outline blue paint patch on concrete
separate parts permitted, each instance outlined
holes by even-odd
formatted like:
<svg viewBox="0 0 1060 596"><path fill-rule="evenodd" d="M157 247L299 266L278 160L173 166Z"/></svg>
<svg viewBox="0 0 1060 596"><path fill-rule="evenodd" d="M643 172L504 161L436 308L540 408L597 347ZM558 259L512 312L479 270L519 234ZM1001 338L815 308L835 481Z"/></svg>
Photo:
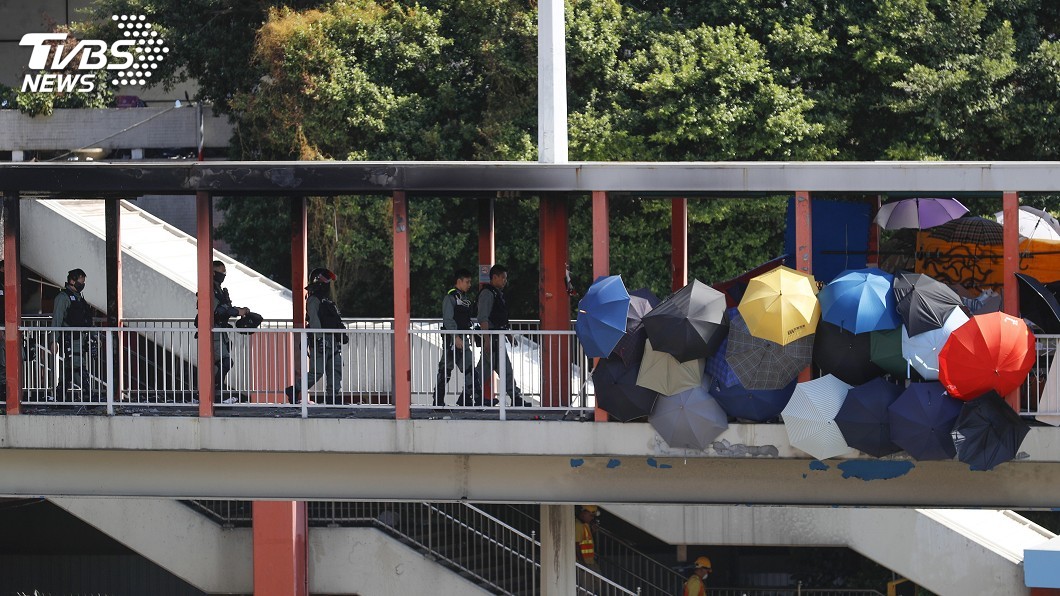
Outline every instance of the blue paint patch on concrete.
<svg viewBox="0 0 1060 596"><path fill-rule="evenodd" d="M815 471L825 471L831 468L830 466L818 460L810 461L809 469Z"/></svg>
<svg viewBox="0 0 1060 596"><path fill-rule="evenodd" d="M654 458L647 458L647 464L652 467L662 469L669 469L673 467L669 464L661 464L657 462Z"/></svg>
<svg viewBox="0 0 1060 596"><path fill-rule="evenodd" d="M608 462L606 467L610 469L611 468L615 468L620 466L621 464L620 460L611 458Z"/></svg>
<svg viewBox="0 0 1060 596"><path fill-rule="evenodd" d="M572 468L576 468L582 466L584 463L584 459L578 458L571 458L570 463L570 464Z"/></svg>
<svg viewBox="0 0 1060 596"><path fill-rule="evenodd" d="M914 462L904 461L870 460L849 460L838 464L838 468L843 471L843 478L857 478L864 481L892 479L905 475L915 467Z"/></svg>

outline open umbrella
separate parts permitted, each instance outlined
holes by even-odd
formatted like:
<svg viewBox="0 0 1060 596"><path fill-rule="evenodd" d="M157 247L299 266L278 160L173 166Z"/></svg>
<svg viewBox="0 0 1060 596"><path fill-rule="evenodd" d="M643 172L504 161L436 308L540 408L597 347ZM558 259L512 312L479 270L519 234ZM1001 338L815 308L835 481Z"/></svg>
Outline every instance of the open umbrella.
<svg viewBox="0 0 1060 596"><path fill-rule="evenodd" d="M626 422L649 415L658 395L655 391L636 385L639 365L627 366L619 359L606 359L599 362L592 374L593 382L597 403L612 416L622 422Z"/></svg>
<svg viewBox="0 0 1060 596"><path fill-rule="evenodd" d="M728 323L725 319L725 295L700 281L694 280L664 300L643 317L642 322L647 331L648 337L655 349L667 353L684 362L708 357L715 352L728 330Z"/></svg>
<svg viewBox="0 0 1060 596"><path fill-rule="evenodd" d="M979 246L1003 246L1003 226L995 221L980 217L967 216L952 220L933 228L928 232L929 236L950 242L964 243Z"/></svg>
<svg viewBox="0 0 1060 596"><path fill-rule="evenodd" d="M939 380L939 357L941 352L952 332L968 321L968 317L959 309L954 309L951 313L942 327L910 337L903 325L902 330L902 354L914 370L927 380Z"/></svg>
<svg viewBox="0 0 1060 596"><path fill-rule="evenodd" d="M630 297L619 275L598 278L589 288L579 303L575 331L586 354L591 357L607 357L626 332L626 323L630 302Z"/></svg>
<svg viewBox="0 0 1060 596"><path fill-rule="evenodd" d="M659 398L648 421L656 431L671 448L680 448L704 450L728 427L727 415L714 398L701 385L674 395Z"/></svg>
<svg viewBox="0 0 1060 596"><path fill-rule="evenodd" d="M832 375L827 375L817 379L797 384L790 400L781 413L791 445L820 460L845 454L851 450L834 419L841 407L851 386Z"/></svg>
<svg viewBox="0 0 1060 596"><path fill-rule="evenodd" d="M891 230L905 228L927 229L960 217L969 211L960 202L952 198L913 198L901 200L883 205L879 210L875 219L875 223L885 229Z"/></svg>
<svg viewBox="0 0 1060 596"><path fill-rule="evenodd" d="M893 276L878 269L862 269L858 270L847 270L841 273L821 291L818 297L821 305L821 319L854 333L860 333L897 328L901 323L896 308L896 300L892 292Z"/></svg>
<svg viewBox="0 0 1060 596"><path fill-rule="evenodd" d="M738 379L739 384L749 389L780 389L790 384L802 370L809 366L812 360L814 340L812 335L803 337L783 345L767 339L756 337L752 334L738 309L729 309L730 330L723 357ZM723 385L732 385L731 380L709 370Z"/></svg>
<svg viewBox="0 0 1060 596"><path fill-rule="evenodd" d="M727 386L722 385L717 379L712 379L709 388L710 393L714 396L722 407L730 416L755 422L764 422L777 418L789 401L797 384L797 380L793 380L785 387L778 389L749 389L739 384Z"/></svg>
<svg viewBox="0 0 1060 596"><path fill-rule="evenodd" d="M959 460L970 465L970 470L989 470L1004 462L1012 460L1016 456L1023 441L1029 431L1029 425L1020 418L998 393L991 391L978 398L965 403L956 424L956 431L960 435L957 446L957 455Z"/></svg>
<svg viewBox="0 0 1060 596"><path fill-rule="evenodd" d="M958 399L971 400L991 390L1006 395L1019 387L1025 380L1036 359L1035 338L1023 320L1003 313L990 313L975 316L953 331L939 355L939 379L949 394Z"/></svg>
<svg viewBox="0 0 1060 596"><path fill-rule="evenodd" d="M952 459L956 454L952 433L957 419L961 411L962 402L947 395L939 382L911 383L888 409L891 436L891 440L897 445L908 452L910 456L919 461Z"/></svg>
<svg viewBox="0 0 1060 596"><path fill-rule="evenodd" d="M752 335L784 345L814 333L820 317L820 305L816 295L816 287L811 277L787 267L782 266L751 279L738 308Z"/></svg>
<svg viewBox="0 0 1060 596"><path fill-rule="evenodd" d="M1032 321L1047 334L1060 334L1060 305L1053 293L1036 279L1028 275L1016 273L1019 293L1019 307L1021 316Z"/></svg>
<svg viewBox="0 0 1060 596"><path fill-rule="evenodd" d="M729 346L730 340L727 336L722 342L717 351L706 360L705 373L713 379L715 379L721 384L725 386L737 384L741 381L728 362L726 356Z"/></svg>
<svg viewBox="0 0 1060 596"><path fill-rule="evenodd" d="M878 377L868 382L854 387L848 391L846 398L836 417L836 421L846 441L850 446L875 457L882 457L901 450L891 439L889 415L888 409L902 393L904 388Z"/></svg>
<svg viewBox="0 0 1060 596"><path fill-rule="evenodd" d="M1038 400L1036 420L1053 426L1060 426L1060 358L1054 353L1046 375L1046 381L1041 387L1041 394Z"/></svg>
<svg viewBox="0 0 1060 596"><path fill-rule="evenodd" d="M859 385L883 374L883 370L871 361L870 355L871 341L870 333L856 334L830 323L820 322L814 337L813 360L823 373L834 375L844 382L855 385Z"/></svg>
<svg viewBox="0 0 1060 596"><path fill-rule="evenodd" d="M651 389L665 396L673 395L681 391L701 385L705 363L703 359L689 361L682 363L669 354L654 349L650 338L646 343L636 382L639 386Z"/></svg>
<svg viewBox="0 0 1060 596"><path fill-rule="evenodd" d="M912 371L910 364L902 354L902 342L903 332L901 328L896 329L870 332L870 361L879 367L886 373L897 379L904 379L909 378Z"/></svg>
<svg viewBox="0 0 1060 596"><path fill-rule="evenodd" d="M1019 206L1019 235L1026 238L1053 240L1060 240L1060 222L1053 216L1047 212L1027 206ZM1004 224L1004 211L1000 211L995 214L998 224Z"/></svg>
<svg viewBox="0 0 1060 596"><path fill-rule="evenodd" d="M902 272L896 275L893 287L897 303L897 310L910 336L914 336L924 332L942 327L950 313L956 308L961 308L963 304L959 296L950 288L927 275Z"/></svg>
<svg viewBox="0 0 1060 596"><path fill-rule="evenodd" d="M611 356L620 357L626 366L631 366L640 362L643 354L644 343L647 337L646 331L641 323L642 319L653 307L659 303L659 299L647 288L641 288L630 293L629 309L626 318L626 332L618 342L612 351Z"/></svg>

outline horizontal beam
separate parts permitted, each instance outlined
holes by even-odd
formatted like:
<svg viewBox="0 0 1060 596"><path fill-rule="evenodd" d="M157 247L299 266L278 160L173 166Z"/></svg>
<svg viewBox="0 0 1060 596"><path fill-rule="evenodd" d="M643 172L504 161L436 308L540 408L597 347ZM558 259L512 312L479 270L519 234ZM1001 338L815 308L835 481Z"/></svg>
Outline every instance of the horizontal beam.
<svg viewBox="0 0 1060 596"><path fill-rule="evenodd" d="M497 191L552 192L674 193L688 196L705 195L743 196L804 191L815 193L915 194L1000 196L1003 191L1060 192L1060 162L792 162L584 163L548 164L525 162L122 162L0 164L0 190L19 191L32 197L97 197L148 194L192 194L200 190L223 195L280 195L389 194L399 189L411 193L492 193Z"/></svg>

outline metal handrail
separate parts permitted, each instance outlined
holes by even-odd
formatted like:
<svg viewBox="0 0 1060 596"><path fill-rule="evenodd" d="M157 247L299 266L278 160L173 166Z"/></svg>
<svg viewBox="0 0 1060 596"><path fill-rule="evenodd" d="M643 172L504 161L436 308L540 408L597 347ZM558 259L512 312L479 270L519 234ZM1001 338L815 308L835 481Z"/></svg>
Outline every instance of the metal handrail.
<svg viewBox="0 0 1060 596"><path fill-rule="evenodd" d="M672 569L671 567L640 551L611 532L598 526L595 530L597 558L600 565L607 570L608 574L625 583L633 583L644 588L647 593L673 594L679 592L686 578ZM630 581L626 581L627 576Z"/></svg>

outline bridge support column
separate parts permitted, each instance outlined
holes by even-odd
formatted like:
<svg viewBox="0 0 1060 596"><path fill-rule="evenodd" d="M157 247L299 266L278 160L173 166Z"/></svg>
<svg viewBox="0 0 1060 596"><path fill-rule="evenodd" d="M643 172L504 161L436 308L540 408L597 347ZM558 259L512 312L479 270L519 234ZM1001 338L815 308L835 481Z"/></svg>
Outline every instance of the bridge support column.
<svg viewBox="0 0 1060 596"><path fill-rule="evenodd" d="M570 330L570 301L566 283L566 273L569 256L568 209L566 197L560 194L543 194L540 199L539 239L540 261L539 307L542 331ZM541 405L547 407L560 407L569 405L571 377L571 339L564 335L544 335L541 344Z"/></svg>
<svg viewBox="0 0 1060 596"><path fill-rule="evenodd" d="M107 316L107 327L120 328L122 324L123 310L122 266L120 214L121 210L120 199L105 199L105 233ZM115 387L107 387L115 402L121 400L123 355L123 335L119 332L115 336L112 348L114 359L113 376Z"/></svg>
<svg viewBox="0 0 1060 596"><path fill-rule="evenodd" d="M404 191L395 191L392 196L393 208L393 270L394 274L393 289L394 319L394 359L393 363L394 385L394 400L397 419L409 419L411 415L411 378L410 313L411 309L410 284L410 266L407 198Z"/></svg>
<svg viewBox="0 0 1060 596"><path fill-rule="evenodd" d="M593 282L597 277L609 275L609 198L607 193L602 191L592 191L592 244L593 266ZM608 413L597 405L594 412L594 420L598 422L606 422L608 418Z"/></svg>
<svg viewBox="0 0 1060 596"><path fill-rule="evenodd" d="M806 191L796 191L795 196L795 216L796 230L795 269L801 272L812 274L813 270L812 259L813 255L812 246L812 206L810 193ZM811 377L811 371L809 366L800 373L798 378L799 382L809 381Z"/></svg>
<svg viewBox="0 0 1060 596"><path fill-rule="evenodd" d="M571 505L541 505L541 568L540 595L545 596L565 596L576 593L575 519Z"/></svg>
<svg viewBox="0 0 1060 596"><path fill-rule="evenodd" d="M308 592L308 531L306 502L289 502L255 501L253 505L253 559L254 596L306 596Z"/></svg>
<svg viewBox="0 0 1060 596"><path fill-rule="evenodd" d="M682 198L671 199L671 241L672 249L671 260L672 282L672 291L675 292L688 284L688 252L687 205L687 198Z"/></svg>
<svg viewBox="0 0 1060 596"><path fill-rule="evenodd" d="M0 281L3 285L4 293L4 363L6 370L6 414L11 415L19 414L22 382L21 338L18 330L21 314L21 274L19 244L20 228L20 200L18 192L9 192L4 193L4 253L5 261L4 276Z"/></svg>
<svg viewBox="0 0 1060 596"><path fill-rule="evenodd" d="M1018 317L1020 313L1017 281L1015 275L1019 270L1020 265L1019 248L1019 203L1018 192L1003 192L1003 280L1003 309L1005 313ZM1018 389L1005 396L1006 401L1015 411L1019 412L1020 408L1019 390Z"/></svg>
<svg viewBox="0 0 1060 596"><path fill-rule="evenodd" d="M306 198L302 196L292 196L289 200L291 255L292 322L293 329L304 329L306 325L305 287L307 283L308 266L307 257L308 253L307 238L307 209ZM295 336L290 339L286 349L292 356L291 360L292 366L284 370L283 375L285 386L294 385L296 379L300 378L302 367L306 365L306 354L302 353L299 338ZM289 373L292 378L286 378ZM308 392L308 387L302 389ZM301 398L293 398L297 401Z"/></svg>
<svg viewBox="0 0 1060 596"><path fill-rule="evenodd" d="M214 357L212 336L213 256L213 223L212 198L209 192L196 192L197 273L197 311L198 315L197 330L199 416L208 417L213 415L214 383L214 373L213 369Z"/></svg>

